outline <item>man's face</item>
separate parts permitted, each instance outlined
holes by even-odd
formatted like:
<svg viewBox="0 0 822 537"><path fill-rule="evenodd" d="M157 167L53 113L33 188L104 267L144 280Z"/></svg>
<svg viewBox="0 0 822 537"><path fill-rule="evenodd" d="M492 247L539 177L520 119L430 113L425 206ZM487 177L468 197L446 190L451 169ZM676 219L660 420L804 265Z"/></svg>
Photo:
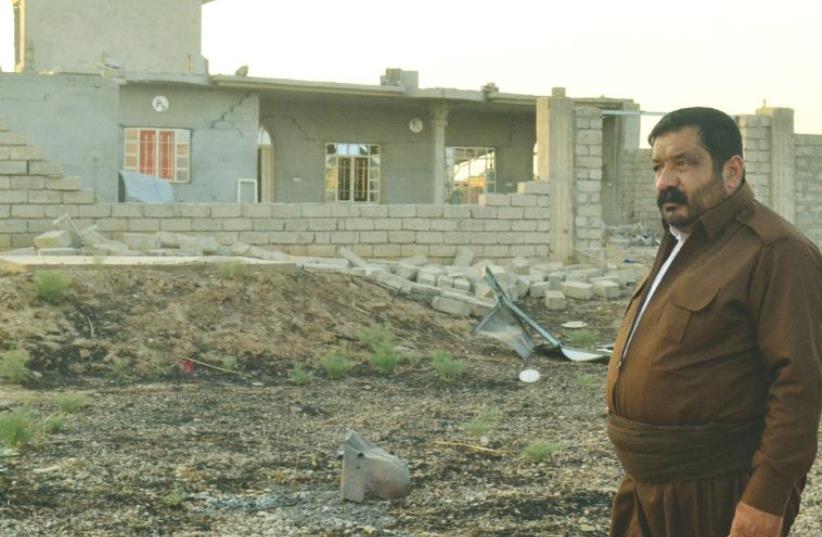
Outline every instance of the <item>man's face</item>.
<svg viewBox="0 0 822 537"><path fill-rule="evenodd" d="M721 177L715 176L712 160L708 152L701 143L699 131L694 127L688 127L664 134L655 139L652 148L652 166L654 171L658 205L663 219L666 223L686 231L699 216L720 202L726 197Z"/></svg>

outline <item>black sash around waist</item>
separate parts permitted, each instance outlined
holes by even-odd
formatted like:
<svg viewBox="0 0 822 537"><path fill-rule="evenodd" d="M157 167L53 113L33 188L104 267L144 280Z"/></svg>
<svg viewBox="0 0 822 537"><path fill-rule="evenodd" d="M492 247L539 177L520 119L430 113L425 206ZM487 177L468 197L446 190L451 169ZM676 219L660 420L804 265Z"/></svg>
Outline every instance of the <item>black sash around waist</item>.
<svg viewBox="0 0 822 537"><path fill-rule="evenodd" d="M638 482L660 483L707 478L724 474L738 472L750 468L753 455L759 445L764 426L762 419L734 424L715 423L699 426L658 426L635 421L611 414L608 418L608 434L615 447L616 454L626 473Z"/></svg>

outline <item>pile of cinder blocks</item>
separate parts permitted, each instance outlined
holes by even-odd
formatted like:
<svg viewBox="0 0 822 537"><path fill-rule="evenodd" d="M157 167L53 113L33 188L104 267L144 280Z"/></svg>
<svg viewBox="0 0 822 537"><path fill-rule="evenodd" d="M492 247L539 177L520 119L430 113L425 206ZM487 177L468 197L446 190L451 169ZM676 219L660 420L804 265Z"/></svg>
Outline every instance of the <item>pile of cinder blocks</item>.
<svg viewBox="0 0 822 537"><path fill-rule="evenodd" d="M94 225L79 231L69 216L65 215L53 221L54 230L34 238L38 255L149 256L229 256L292 264L305 270L347 273L367 278L398 293L429 302L435 310L458 316L485 315L496 303L494 294L486 279L486 269L490 269L500 285L513 301L527 297L543 300L549 310L564 310L568 300L608 300L621 298L648 270L648 266L641 264L623 264L619 266L567 265L554 262L535 262L522 258L514 258L506 265L500 265L488 260L477 260L469 248L460 249L450 265L432 264L423 255L396 260L365 260L346 247L340 247L335 258L311 257L298 257L236 241L224 245L212 237L195 236L166 232L147 234L125 233L120 241L108 239L99 233Z"/></svg>

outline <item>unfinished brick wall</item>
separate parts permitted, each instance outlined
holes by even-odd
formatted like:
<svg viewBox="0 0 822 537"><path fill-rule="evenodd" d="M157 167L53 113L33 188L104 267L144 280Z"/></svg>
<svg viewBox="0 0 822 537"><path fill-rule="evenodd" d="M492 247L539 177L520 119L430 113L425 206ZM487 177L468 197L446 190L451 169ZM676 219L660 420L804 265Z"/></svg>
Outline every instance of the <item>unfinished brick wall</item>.
<svg viewBox="0 0 822 537"><path fill-rule="evenodd" d="M796 135L794 139L795 143L795 155L796 225L822 248L822 135Z"/></svg>
<svg viewBox="0 0 822 537"><path fill-rule="evenodd" d="M57 164L45 160L41 151L26 144L24 136L0 130L0 249L32 246L34 236L51 229L52 220L63 214L69 214L81 228L96 224L100 232L117 239L125 232L169 231L212 236L226 242L237 240L280 250L295 255L333 256L341 245L364 257L392 258L422 254L434 260L451 262L460 247L471 247L477 256L500 260L516 257L543 258L548 257L550 237L549 189L543 183L521 183L517 194L487 194L477 206L422 205L296 204L130 204L95 203L93 192L80 191L78 179L63 177Z"/></svg>
<svg viewBox="0 0 822 537"><path fill-rule="evenodd" d="M601 110L589 107L578 107L574 109L575 121L574 173L575 177L573 199L575 208L574 217L574 246L577 251L595 256L602 248L603 223L601 198L603 161L602 155L603 132Z"/></svg>
<svg viewBox="0 0 822 537"><path fill-rule="evenodd" d="M757 199L766 205L770 205L771 200L770 179L771 172L770 163L770 118L762 115L741 115L736 117L742 136L743 150L746 166L746 180L752 188Z"/></svg>
<svg viewBox="0 0 822 537"><path fill-rule="evenodd" d="M655 231L661 231L660 216L655 200L654 187L654 179L650 164L651 156L651 149L645 148L625 152L621 161L622 165L619 171L619 181L621 186L623 217L626 222L640 223Z"/></svg>
<svg viewBox="0 0 822 537"><path fill-rule="evenodd" d="M31 246L34 236L51 229L51 221L64 213L79 214L79 207L94 204L94 193L81 190L77 178L63 176L60 164L46 160L42 150L27 144L24 136L10 131L0 124L0 249L4 249ZM94 214L95 210L89 209L85 214Z"/></svg>

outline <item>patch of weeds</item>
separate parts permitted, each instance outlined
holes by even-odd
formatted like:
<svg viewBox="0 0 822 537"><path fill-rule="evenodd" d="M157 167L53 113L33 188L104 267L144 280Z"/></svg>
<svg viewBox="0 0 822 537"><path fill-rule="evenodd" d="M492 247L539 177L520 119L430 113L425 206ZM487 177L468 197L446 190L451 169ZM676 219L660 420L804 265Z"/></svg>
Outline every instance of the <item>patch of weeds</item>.
<svg viewBox="0 0 822 537"><path fill-rule="evenodd" d="M228 370L233 371L237 370L239 362L236 356L228 355L221 358L220 363L222 368Z"/></svg>
<svg viewBox="0 0 822 537"><path fill-rule="evenodd" d="M403 356L403 360L410 366L415 367L420 363L422 359L422 355L416 352L411 352Z"/></svg>
<svg viewBox="0 0 822 537"><path fill-rule="evenodd" d="M162 377L168 374L173 365L166 357L157 352L149 352L144 355L133 363L133 369L137 376L141 378L153 378ZM115 373L118 377L122 378L129 373L124 370ZM120 365L115 366L119 370Z"/></svg>
<svg viewBox="0 0 822 537"><path fill-rule="evenodd" d="M575 378L576 384L581 388L588 390L593 390L599 387L600 383L600 378L592 373L578 373Z"/></svg>
<svg viewBox="0 0 822 537"><path fill-rule="evenodd" d="M393 347L393 336L389 330L382 326L374 326L376 327L369 328L360 333L358 337L359 340L367 345L373 350L379 347Z"/></svg>
<svg viewBox="0 0 822 537"><path fill-rule="evenodd" d="M51 434L58 432L64 427L65 423L65 416L62 414L55 414L45 419L42 424L43 432Z"/></svg>
<svg viewBox="0 0 822 537"><path fill-rule="evenodd" d="M23 349L12 349L4 352L0 358L0 377L13 384L21 384L32 376L32 372L27 366L31 356Z"/></svg>
<svg viewBox="0 0 822 537"><path fill-rule="evenodd" d="M173 489L168 494L163 497L163 502L166 506L173 507L178 507L188 498L188 494L182 486L178 484L175 484Z"/></svg>
<svg viewBox="0 0 822 537"><path fill-rule="evenodd" d="M35 274L33 278L36 294L50 304L55 304L61 301L64 296L65 291L70 287L72 281L69 276L59 272L51 271L40 271Z"/></svg>
<svg viewBox="0 0 822 537"><path fill-rule="evenodd" d="M219 278L227 280L232 280L241 278L247 273L247 266L244 264L237 261L229 261L231 262L219 263Z"/></svg>
<svg viewBox="0 0 822 537"><path fill-rule="evenodd" d="M465 424L464 429L470 434L477 437L486 436L498 423L503 415L497 407L484 407L474 418Z"/></svg>
<svg viewBox="0 0 822 537"><path fill-rule="evenodd" d="M291 383L295 385L304 385L313 380L314 376L313 372L304 368L302 364L298 363L294 363L290 372L288 376Z"/></svg>
<svg viewBox="0 0 822 537"><path fill-rule="evenodd" d="M565 341L571 346L584 348L591 347L595 344L597 338L595 331L588 329L575 329L565 332Z"/></svg>
<svg viewBox="0 0 822 537"><path fill-rule="evenodd" d="M7 447L19 449L29 446L36 443L42 435L44 429L42 425L32 413L27 408L18 408L18 409L0 416L0 441Z"/></svg>
<svg viewBox="0 0 822 537"><path fill-rule="evenodd" d="M368 356L369 363L383 375L391 375L400 363L401 359L400 355L391 347L378 347Z"/></svg>
<svg viewBox="0 0 822 537"><path fill-rule="evenodd" d="M452 358L450 354L444 351L437 350L432 354L432 366L439 378L445 382L452 383L462 376L465 370L465 365L463 361Z"/></svg>
<svg viewBox="0 0 822 537"><path fill-rule="evenodd" d="M355 364L344 355L337 353L329 353L321 358L320 365L326 374L331 379L339 379L347 376Z"/></svg>
<svg viewBox="0 0 822 537"><path fill-rule="evenodd" d="M532 462L537 463L542 462L553 455L559 452L560 448L559 443L535 441L528 444L523 448L522 453L523 457Z"/></svg>
<svg viewBox="0 0 822 537"><path fill-rule="evenodd" d="M64 394L59 394L54 397L55 402L61 412L68 414L76 412L83 408L89 406L90 402L88 396L84 394L74 393L62 393Z"/></svg>

